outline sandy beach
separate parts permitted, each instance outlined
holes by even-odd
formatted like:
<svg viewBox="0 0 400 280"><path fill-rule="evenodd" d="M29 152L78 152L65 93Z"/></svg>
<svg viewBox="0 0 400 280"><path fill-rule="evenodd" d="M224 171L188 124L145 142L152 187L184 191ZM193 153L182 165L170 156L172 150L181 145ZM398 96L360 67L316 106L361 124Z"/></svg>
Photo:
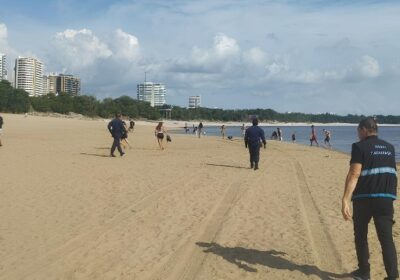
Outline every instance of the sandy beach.
<svg viewBox="0 0 400 280"><path fill-rule="evenodd" d="M248 169L248 152L240 140L229 141L214 137L197 138L191 135L172 135L172 140L163 151L159 150L154 135L154 125L138 123L128 139L132 146L123 157L112 158L108 157L112 139L106 128L107 121L2 114L4 121L0 159L0 279L120 279L159 280L195 279L199 280L260 279L349 279L346 274L356 267L352 223L344 221L341 215L341 199L349 162L349 155L320 148L268 141L267 149L261 152L260 170L255 171ZM381 254L372 221L370 227L370 240L372 279L383 279L385 275ZM394 227L395 243L400 250L400 228L397 222ZM397 202L394 208L398 217L400 210Z"/></svg>

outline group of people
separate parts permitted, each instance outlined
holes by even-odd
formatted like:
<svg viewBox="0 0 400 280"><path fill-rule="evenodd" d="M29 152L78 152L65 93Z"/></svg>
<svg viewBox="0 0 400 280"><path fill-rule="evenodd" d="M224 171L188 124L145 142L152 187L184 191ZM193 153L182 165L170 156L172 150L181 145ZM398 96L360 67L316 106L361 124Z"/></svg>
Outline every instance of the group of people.
<svg viewBox="0 0 400 280"><path fill-rule="evenodd" d="M397 171L394 146L378 137L378 126L376 120L372 118L366 118L360 122L357 129L359 142L352 144L350 165L345 182L341 211L344 219L353 221L355 247L358 264L358 268L350 274L354 279L363 280L370 280L370 270L368 240L368 223L373 219L380 244L382 249L383 261L387 275L386 280L393 280L399 278L396 247L393 239L394 211L393 202L397 197ZM250 158L250 169L259 170L260 148L266 149L265 131L258 126L258 120L254 117L251 127L245 129L243 124L244 143L249 152ZM110 152L110 157L115 157L116 148L122 157L124 153L121 147L121 141L127 141L127 133L134 131L134 121L130 120L128 128L119 112L106 126L114 139ZM155 129L154 133L159 145L160 149L164 150L163 140L169 137L163 123L159 122ZM311 127L310 142L318 144L314 125ZM2 127L4 122L0 115L0 146L2 145L1 140ZM330 131L324 130L326 144L330 139ZM198 127L199 133L204 128L201 122ZM352 211L350 206L352 203Z"/></svg>
<svg viewBox="0 0 400 280"><path fill-rule="evenodd" d="M201 136L201 135L205 133L204 131L204 127L202 122L200 120L200 123L196 127L193 123L192 129L192 133L198 135L199 139ZM188 128L187 123L185 123L184 129L186 134L190 131L189 126Z"/></svg>

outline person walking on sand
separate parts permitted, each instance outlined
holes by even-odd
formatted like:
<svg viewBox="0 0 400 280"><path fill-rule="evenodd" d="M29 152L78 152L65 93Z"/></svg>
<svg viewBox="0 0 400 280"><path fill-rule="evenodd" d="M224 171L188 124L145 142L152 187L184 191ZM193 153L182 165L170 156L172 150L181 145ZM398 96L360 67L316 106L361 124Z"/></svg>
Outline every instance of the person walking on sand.
<svg viewBox="0 0 400 280"><path fill-rule="evenodd" d="M222 125L220 129L221 131L222 139L225 139L225 135L226 129L225 125Z"/></svg>
<svg viewBox="0 0 400 280"><path fill-rule="evenodd" d="M292 139L292 143L296 143L296 136L295 132L291 134L293 135L291 137Z"/></svg>
<svg viewBox="0 0 400 280"><path fill-rule="evenodd" d="M158 142L158 144L161 150L164 150L163 144L164 134L166 134L166 132L165 128L163 124L163 122L159 122L155 129L155 132L154 132Z"/></svg>
<svg viewBox="0 0 400 280"><path fill-rule="evenodd" d="M0 146L2 146L1 138L2 136L2 127L4 122L2 117L0 114Z"/></svg>
<svg viewBox="0 0 400 280"><path fill-rule="evenodd" d="M352 145L350 165L345 184L344 192L342 200L342 214L345 220L353 220L356 253L358 262L358 269L351 273L354 279L370 279L369 249L368 246L368 224L373 217L378 238L381 246L384 264L387 275L386 280L396 279L399 278L396 248L394 243L392 230L394 222L393 218L394 214L393 202L396 198L397 192L397 172L395 158L395 151L393 146L387 142L377 137L378 127L376 121L372 118L365 118L359 123L357 131L360 141ZM352 200L353 214L350 209L350 200Z"/></svg>
<svg viewBox="0 0 400 280"><path fill-rule="evenodd" d="M133 119L130 119L129 122L130 125L129 126L128 132L133 132L134 130L135 123Z"/></svg>
<svg viewBox="0 0 400 280"><path fill-rule="evenodd" d="M245 147L249 149L250 157L250 168L254 168L254 170L260 169L259 168L259 156L261 141L263 144L265 150L266 146L266 141L264 131L258 125L258 120L259 119L255 118L252 121L252 126L246 129L244 140L245 142Z"/></svg>
<svg viewBox="0 0 400 280"><path fill-rule="evenodd" d="M125 131L125 128L121 118L122 118L121 114L117 113L112 121L110 121L108 125L108 129L114 139L111 149L110 154L111 157L115 157L114 153L116 148L117 148L120 154L121 157L125 154L122 149L121 146L121 138Z"/></svg>
<svg viewBox="0 0 400 280"><path fill-rule="evenodd" d="M319 145L317 141L317 138L315 130L315 126L313 125L312 124L311 129L310 142L310 146L313 146L313 142L315 142L318 147Z"/></svg>
<svg viewBox="0 0 400 280"><path fill-rule="evenodd" d="M124 130L121 137L121 143L124 149L126 149L125 143L126 144L127 144L130 150L132 148L128 140L127 141L128 135L128 129L125 121L122 121L124 126Z"/></svg>
<svg viewBox="0 0 400 280"><path fill-rule="evenodd" d="M200 138L203 131L203 126L202 122L200 122L197 128L198 137Z"/></svg>

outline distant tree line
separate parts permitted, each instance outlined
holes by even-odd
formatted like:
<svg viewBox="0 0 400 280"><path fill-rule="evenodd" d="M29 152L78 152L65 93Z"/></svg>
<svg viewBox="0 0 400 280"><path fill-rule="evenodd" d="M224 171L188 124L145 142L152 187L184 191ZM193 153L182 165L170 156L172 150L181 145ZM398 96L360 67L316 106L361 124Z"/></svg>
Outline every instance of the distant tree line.
<svg viewBox="0 0 400 280"><path fill-rule="evenodd" d="M265 121L319 123L357 123L366 116L360 115L351 115L342 116L328 113L320 114L290 113L280 113L270 109L252 109L230 110L203 108L190 109L177 106L173 106L166 105L160 108L152 108L148 102L139 101L127 96L122 96L114 99L110 98L106 98L102 100L97 100L94 96L80 95L76 96L64 93L56 95L50 94L38 97L29 97L28 93L20 89L14 89L8 81L0 81L0 112L21 113L25 113L30 111L43 112L51 112L63 114L67 114L71 112L91 117L96 117L109 118L114 116L117 111L126 116L133 118L142 118L154 120L160 119L161 115L159 109L165 109L172 108L171 115L172 119L186 121L193 120L216 121L228 121L245 122L249 121L249 116L257 116L260 121ZM400 116L386 115L377 115L376 117L379 123L394 124L400 124Z"/></svg>

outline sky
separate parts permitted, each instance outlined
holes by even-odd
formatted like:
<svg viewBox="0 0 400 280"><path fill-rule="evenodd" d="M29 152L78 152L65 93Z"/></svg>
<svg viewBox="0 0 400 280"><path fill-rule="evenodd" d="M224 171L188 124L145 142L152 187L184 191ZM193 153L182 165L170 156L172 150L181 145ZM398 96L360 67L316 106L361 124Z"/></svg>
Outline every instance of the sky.
<svg viewBox="0 0 400 280"><path fill-rule="evenodd" d="M45 64L45 73L55 72L80 76L82 84L82 93L102 98L126 95L136 98L136 84L144 82L146 72L147 81L165 83L167 91L167 104L187 106L189 95L201 95L203 107L231 109L270 108L280 112L355 114L373 115L378 114L400 114L400 1L344 0L201 0L197 1L175 0L52 0L33 1L29 0L0 0L0 53L6 53L10 79L15 58L19 56L34 56Z"/></svg>

